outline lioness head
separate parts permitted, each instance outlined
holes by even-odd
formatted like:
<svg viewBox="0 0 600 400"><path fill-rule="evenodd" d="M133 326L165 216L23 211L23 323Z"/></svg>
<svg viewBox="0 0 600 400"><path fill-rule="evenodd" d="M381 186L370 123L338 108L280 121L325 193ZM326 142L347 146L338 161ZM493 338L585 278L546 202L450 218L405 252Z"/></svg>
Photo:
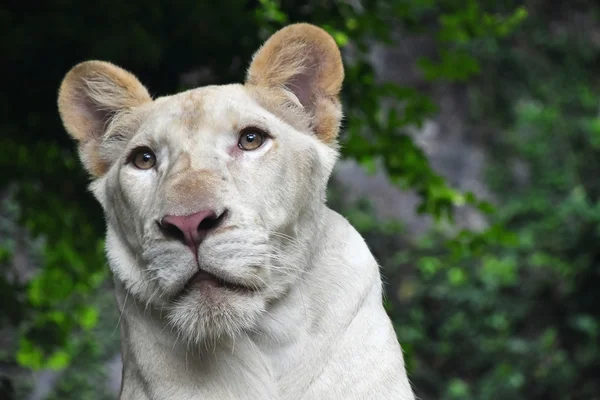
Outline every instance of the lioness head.
<svg viewBox="0 0 600 400"><path fill-rule="evenodd" d="M306 24L296 24L284 28L271 37L255 54L244 84L204 87L169 96L152 99L143 85L130 73L108 62L90 61L77 65L67 74L60 88L58 106L65 128L78 143L81 160L92 176L91 190L103 207L107 222L106 248L112 271L130 295L161 311L175 330L192 342L223 335L234 335L241 330L252 329L269 303L282 296L299 277L309 262L312 232L319 228L319 216L323 209L326 184L337 156L336 140L341 118L341 108L338 97L344 75L340 53L333 39L322 29Z"/></svg>

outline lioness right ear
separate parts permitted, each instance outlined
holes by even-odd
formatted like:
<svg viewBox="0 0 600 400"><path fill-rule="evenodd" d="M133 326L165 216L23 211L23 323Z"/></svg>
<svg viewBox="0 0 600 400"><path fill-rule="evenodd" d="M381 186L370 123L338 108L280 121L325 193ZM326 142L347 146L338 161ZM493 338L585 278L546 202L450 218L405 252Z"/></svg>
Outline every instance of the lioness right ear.
<svg viewBox="0 0 600 400"><path fill-rule="evenodd" d="M112 119L120 114L152 100L147 90L134 75L108 62L96 61L88 61L79 64L72 68L65 77L59 89L58 104L59 112L64 126L68 133L78 142L80 157L85 167L93 176L98 177L104 174L110 165L110 161L101 155L100 147L108 126Z"/></svg>

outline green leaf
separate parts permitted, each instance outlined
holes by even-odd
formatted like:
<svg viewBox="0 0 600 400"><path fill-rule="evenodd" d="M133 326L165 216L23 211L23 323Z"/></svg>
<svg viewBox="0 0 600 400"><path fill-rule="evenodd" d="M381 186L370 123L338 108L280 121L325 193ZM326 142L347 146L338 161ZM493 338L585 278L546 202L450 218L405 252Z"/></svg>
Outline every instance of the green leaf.
<svg viewBox="0 0 600 400"><path fill-rule="evenodd" d="M92 328L96 325L98 318L98 312L95 308L91 307L86 307L81 309L78 316L79 318L79 323L82 328L88 330Z"/></svg>
<svg viewBox="0 0 600 400"><path fill-rule="evenodd" d="M449 283L454 286L460 286L466 283L467 279L467 276L464 270L459 267L453 267L449 269L447 274Z"/></svg>
<svg viewBox="0 0 600 400"><path fill-rule="evenodd" d="M16 355L16 359L19 365L36 370L43 368L44 363L43 360L43 354L42 350L27 339L22 337L19 341L19 348Z"/></svg>
<svg viewBox="0 0 600 400"><path fill-rule="evenodd" d="M69 364L71 360L71 356L67 352L62 350L58 350L51 355L48 359L47 363L47 367L55 371L60 370L66 368Z"/></svg>
<svg viewBox="0 0 600 400"><path fill-rule="evenodd" d="M448 386L448 394L450 398L457 399L464 399L468 396L470 391L469 386L465 381L461 379L456 378L451 380Z"/></svg>

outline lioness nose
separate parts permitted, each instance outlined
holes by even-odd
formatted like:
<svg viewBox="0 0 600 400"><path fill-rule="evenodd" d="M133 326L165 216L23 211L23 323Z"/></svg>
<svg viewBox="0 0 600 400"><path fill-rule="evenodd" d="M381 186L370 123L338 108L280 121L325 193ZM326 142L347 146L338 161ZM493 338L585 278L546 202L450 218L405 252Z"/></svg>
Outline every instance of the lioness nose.
<svg viewBox="0 0 600 400"><path fill-rule="evenodd" d="M179 240L189 247L196 256L198 246L210 231L218 226L224 218L226 211L222 212L219 216L214 210L205 210L190 215L182 216L178 216L168 215L162 218L160 223L161 229L165 235Z"/></svg>

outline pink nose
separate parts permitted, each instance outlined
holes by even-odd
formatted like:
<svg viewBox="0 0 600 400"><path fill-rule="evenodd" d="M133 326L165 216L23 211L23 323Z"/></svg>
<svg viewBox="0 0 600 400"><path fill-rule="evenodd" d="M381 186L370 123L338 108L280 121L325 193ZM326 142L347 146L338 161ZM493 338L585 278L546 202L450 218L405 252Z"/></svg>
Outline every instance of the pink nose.
<svg viewBox="0 0 600 400"><path fill-rule="evenodd" d="M225 215L226 211L218 215L214 210L204 210L193 214L184 216L180 216L166 215L161 221L160 225L165 235L179 240L188 246L196 256L199 244L203 241L209 231L217 227L221 222Z"/></svg>

